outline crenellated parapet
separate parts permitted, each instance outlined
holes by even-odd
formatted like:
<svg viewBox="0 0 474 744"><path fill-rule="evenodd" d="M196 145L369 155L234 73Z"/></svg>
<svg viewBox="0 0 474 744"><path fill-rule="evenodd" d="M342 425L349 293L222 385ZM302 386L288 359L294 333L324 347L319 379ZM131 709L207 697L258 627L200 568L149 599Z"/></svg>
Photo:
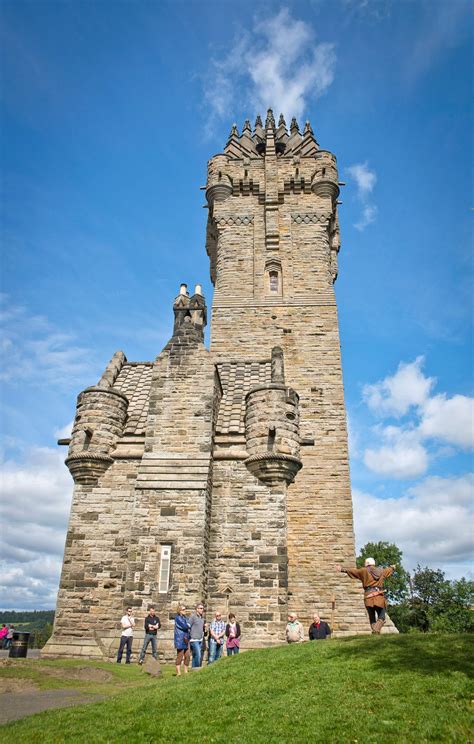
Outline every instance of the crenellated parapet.
<svg viewBox="0 0 474 744"><path fill-rule="evenodd" d="M127 417L128 403L127 396L112 387L127 359L122 351L118 351L112 358L97 385L88 388L81 392L77 399L77 409L66 463L75 482L83 485L96 483L101 476L114 461L111 455L123 433Z"/></svg>
<svg viewBox="0 0 474 744"><path fill-rule="evenodd" d="M246 398L245 429L246 445L249 456L245 462L247 469L260 480L268 485L291 484L302 465L300 457L299 418L299 395L285 384L282 348L274 347L272 351L272 365L271 380L269 384L256 386L248 392Z"/></svg>
<svg viewBox="0 0 474 744"><path fill-rule="evenodd" d="M336 157L329 151L320 149L310 122L306 121L302 130L294 117L288 127L282 114L276 123L273 113L269 108L264 124L260 116L256 118L253 130L247 118L241 131L233 125L223 152L214 156L208 163L208 172L205 190L209 212L206 247L210 260L211 278L216 287L218 297L227 293L230 282L237 281L237 286L244 287L244 275L253 270L250 263L256 260L259 268L266 271L268 257L258 257L253 246L263 228L265 240L257 245L257 252L261 245L265 252L279 258L280 265L277 295L281 295L282 285L289 292L295 292L288 280L288 273L293 271L284 255L289 241L308 245L311 240L314 246L325 244L324 250L317 251L317 260L320 264L314 275L324 276L329 288L335 282L338 272L338 253L340 248L337 209L340 186ZM254 296L272 297L272 292L267 291L267 274L264 283L254 289Z"/></svg>

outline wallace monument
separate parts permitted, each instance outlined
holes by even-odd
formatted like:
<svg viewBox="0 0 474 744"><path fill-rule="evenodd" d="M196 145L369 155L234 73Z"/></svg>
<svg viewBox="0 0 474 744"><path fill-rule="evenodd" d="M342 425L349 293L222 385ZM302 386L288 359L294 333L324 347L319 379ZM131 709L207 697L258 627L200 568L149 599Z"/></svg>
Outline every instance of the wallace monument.
<svg viewBox="0 0 474 744"><path fill-rule="evenodd" d="M283 642L288 609L296 611L305 624L316 609L338 635L370 632L361 589L334 570L334 564L354 565L355 555L346 423L337 310L333 286L337 277L340 242L337 204L339 185L335 155L319 147L309 121L302 132L294 118L288 130L282 116L277 124L270 109L264 125L258 116L253 130L247 120L240 135L234 124L223 152L209 160L206 191L208 216L206 244L214 290L209 350L203 343L208 310L200 286L182 284L170 312L170 340L154 361L130 362L122 351L116 352L98 383L80 393L66 462L75 483L53 634L42 655L112 659L118 644L118 622L128 604L134 607L139 631L151 603L162 620L158 650L168 657L172 649L173 618L179 602L190 609L203 600L209 619L214 611L234 611L243 629L243 649Z"/></svg>

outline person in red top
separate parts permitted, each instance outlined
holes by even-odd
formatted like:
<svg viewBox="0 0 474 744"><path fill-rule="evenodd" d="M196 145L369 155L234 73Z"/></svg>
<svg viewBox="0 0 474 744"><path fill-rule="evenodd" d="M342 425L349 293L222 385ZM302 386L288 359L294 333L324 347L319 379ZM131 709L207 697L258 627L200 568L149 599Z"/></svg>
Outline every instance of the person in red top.
<svg viewBox="0 0 474 744"><path fill-rule="evenodd" d="M383 584L385 579L391 576L396 567L395 564L387 568L377 567L373 558L366 558L364 568L346 568L342 566L336 566L337 570L346 573L349 577L360 580L364 588L364 600L373 634L380 634L385 621L385 614L386 602L384 594Z"/></svg>

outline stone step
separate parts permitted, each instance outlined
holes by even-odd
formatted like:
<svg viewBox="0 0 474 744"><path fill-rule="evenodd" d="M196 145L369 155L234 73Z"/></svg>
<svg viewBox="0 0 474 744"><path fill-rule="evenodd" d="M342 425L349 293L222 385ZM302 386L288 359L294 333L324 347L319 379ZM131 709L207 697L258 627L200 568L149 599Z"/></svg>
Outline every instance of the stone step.
<svg viewBox="0 0 474 744"><path fill-rule="evenodd" d="M136 488L150 490L204 490L207 486L207 479L197 480L168 480L162 481L158 480L142 479L139 477L136 484Z"/></svg>
<svg viewBox="0 0 474 744"><path fill-rule="evenodd" d="M196 465L184 463L179 463L179 465L173 465L170 463L142 463L140 465L140 473L146 473L150 472L157 473L207 473L210 467L206 464L202 465Z"/></svg>
<svg viewBox="0 0 474 744"><path fill-rule="evenodd" d="M182 461L209 461L211 455L207 454L200 455L195 453L192 457L187 457L181 453L150 452L149 452L146 452L143 457L143 461L153 460Z"/></svg>

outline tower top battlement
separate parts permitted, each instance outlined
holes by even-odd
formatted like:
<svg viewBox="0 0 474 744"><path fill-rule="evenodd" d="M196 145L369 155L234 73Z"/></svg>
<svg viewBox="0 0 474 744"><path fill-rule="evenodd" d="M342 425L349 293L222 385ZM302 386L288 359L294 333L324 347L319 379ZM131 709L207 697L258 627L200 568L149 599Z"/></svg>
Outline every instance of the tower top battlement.
<svg viewBox="0 0 474 744"><path fill-rule="evenodd" d="M276 156L292 157L296 156L311 157L318 152L319 146L310 123L306 121L302 135L296 118L292 117L289 132L283 114L280 114L278 125L276 124L272 109L268 109L264 128L260 114L256 118L253 131L249 119L245 121L240 135L235 122L232 126L227 143L224 149L224 153L236 158L249 157L262 157L266 154L269 140L273 140Z"/></svg>

